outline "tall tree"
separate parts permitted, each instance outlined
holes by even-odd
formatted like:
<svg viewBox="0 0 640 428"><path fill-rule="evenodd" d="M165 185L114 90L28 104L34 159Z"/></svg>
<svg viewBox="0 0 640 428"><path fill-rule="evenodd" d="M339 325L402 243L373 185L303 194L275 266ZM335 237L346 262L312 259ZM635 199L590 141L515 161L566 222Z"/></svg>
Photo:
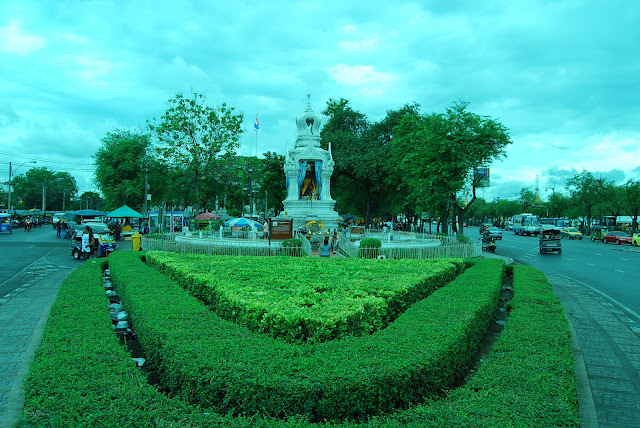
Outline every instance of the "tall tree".
<svg viewBox="0 0 640 428"><path fill-rule="evenodd" d="M19 199L23 201L22 206L29 209L42 207L44 193L45 210L58 210L68 209L70 205L70 199L78 190L75 178L71 176L68 172L57 172L50 170L45 167L39 168L32 168L24 174L16 176L12 180L16 201Z"/></svg>
<svg viewBox="0 0 640 428"><path fill-rule="evenodd" d="M148 187L148 193L159 199L168 188L169 180L166 166L152 155L151 142L148 135L130 131L117 129L108 133L101 140L102 144L94 156L96 167L94 176L95 182L106 201L107 207L116 208L122 205L127 205L135 209L142 209L144 204L145 184L145 173Z"/></svg>
<svg viewBox="0 0 640 428"><path fill-rule="evenodd" d="M529 212L534 204L536 203L536 196L535 192L530 189L526 188L522 188L520 192L520 196L519 200L522 205L524 212Z"/></svg>
<svg viewBox="0 0 640 428"><path fill-rule="evenodd" d="M348 100L342 98L338 100L330 99L322 113L329 117L321 132L321 146L327 150L330 142L335 165L331 186L334 191L340 212L350 212L361 215L366 216L367 211L371 211L371 181L369 173L368 157L369 149L366 137L370 124L365 115L351 107Z"/></svg>
<svg viewBox="0 0 640 428"><path fill-rule="evenodd" d="M632 231L635 232L638 230L638 217L640 213L640 180L628 180L624 187L625 191L624 200L624 207L627 213L632 219Z"/></svg>
<svg viewBox="0 0 640 428"><path fill-rule="evenodd" d="M601 198L603 191L603 187L606 183L606 180L596 179L593 174L585 170L580 173L575 175L567 181L566 186L570 194L583 209L586 219L587 234L591 235L591 229L592 211L594 206Z"/></svg>
<svg viewBox="0 0 640 428"><path fill-rule="evenodd" d="M193 93L190 99L178 93L174 98L169 99L170 106L159 120L149 121L149 129L155 134L159 141L158 152L160 156L174 166L179 166L192 175L196 206L196 215L200 209L200 189L201 181L206 171L213 166L222 153L234 153L239 146L239 141L243 132L241 126L244 115L234 113L235 107L229 107L224 103L218 107L214 108L205 104L205 97L198 93Z"/></svg>
<svg viewBox="0 0 640 428"><path fill-rule="evenodd" d="M476 190L480 185L481 178L473 174L477 168L490 164L493 160L505 155L505 147L511 143L507 128L498 121L467 111L468 102L457 101L443 114L435 114L419 117L409 115L405 117L397 128L398 142L395 150L402 158L401 166L404 175L415 192L420 193L427 204L437 209L442 215L443 232L448 233L448 217L452 207L458 212L459 228L462 232L465 214L476 199ZM472 198L465 207L457 195L467 185L471 190Z"/></svg>
<svg viewBox="0 0 640 428"><path fill-rule="evenodd" d="M268 209L273 208L276 215L283 209L283 201L286 197L286 177L284 171L284 165L285 157L274 152L268 152L264 153L264 159L261 161L262 165L262 180L261 187L263 192L267 191L267 201Z"/></svg>

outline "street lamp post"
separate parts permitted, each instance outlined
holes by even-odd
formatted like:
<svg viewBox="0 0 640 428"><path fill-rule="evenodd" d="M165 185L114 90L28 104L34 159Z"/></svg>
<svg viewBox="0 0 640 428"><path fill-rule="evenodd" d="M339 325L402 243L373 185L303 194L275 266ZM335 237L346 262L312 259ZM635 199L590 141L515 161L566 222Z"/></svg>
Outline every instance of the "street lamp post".
<svg viewBox="0 0 640 428"><path fill-rule="evenodd" d="M253 213L253 198L252 191L253 193L252 184L252 175L253 169L249 166L248 173L248 184L249 202L249 206L250 214L252 217Z"/></svg>
<svg viewBox="0 0 640 428"><path fill-rule="evenodd" d="M532 207L543 208L545 208L547 216L546 214L547 219L549 216L549 212L547 207L543 205L535 204L533 204Z"/></svg>
<svg viewBox="0 0 640 428"><path fill-rule="evenodd" d="M26 161L21 164L16 168L12 172L12 162L9 162L9 173L8 190L7 207L9 213L11 210L11 204L12 182L12 173L16 171L21 167L26 164L35 164L38 162L36 161Z"/></svg>

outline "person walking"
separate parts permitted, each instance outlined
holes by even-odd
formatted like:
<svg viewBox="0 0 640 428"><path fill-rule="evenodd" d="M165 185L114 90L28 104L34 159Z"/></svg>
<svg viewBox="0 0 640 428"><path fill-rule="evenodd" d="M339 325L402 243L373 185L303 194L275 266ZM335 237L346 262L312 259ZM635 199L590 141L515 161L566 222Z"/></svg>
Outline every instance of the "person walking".
<svg viewBox="0 0 640 428"><path fill-rule="evenodd" d="M92 246L94 245L95 241L92 230L89 226L85 226L81 239L81 243L84 261L91 257Z"/></svg>
<svg viewBox="0 0 640 428"><path fill-rule="evenodd" d="M61 236L61 223L63 222L59 221L56 224L57 233L57 237L60 238Z"/></svg>
<svg viewBox="0 0 640 428"><path fill-rule="evenodd" d="M121 234L122 230L122 226L120 222L120 220L117 220L114 226L114 229L115 241L119 241L120 239Z"/></svg>

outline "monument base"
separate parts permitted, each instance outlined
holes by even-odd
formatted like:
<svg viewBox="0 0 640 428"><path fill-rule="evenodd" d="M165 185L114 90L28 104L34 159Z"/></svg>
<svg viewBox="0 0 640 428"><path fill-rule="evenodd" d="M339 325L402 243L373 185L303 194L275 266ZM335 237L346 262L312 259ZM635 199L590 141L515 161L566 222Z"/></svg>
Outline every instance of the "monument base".
<svg viewBox="0 0 640 428"><path fill-rule="evenodd" d="M328 201L303 199L299 200L283 200L284 210L280 213L280 217L294 220L293 227L294 231L305 226L307 222L314 220L322 222L324 226L324 230L332 230L338 228L338 214L334 209L336 201L332 200Z"/></svg>

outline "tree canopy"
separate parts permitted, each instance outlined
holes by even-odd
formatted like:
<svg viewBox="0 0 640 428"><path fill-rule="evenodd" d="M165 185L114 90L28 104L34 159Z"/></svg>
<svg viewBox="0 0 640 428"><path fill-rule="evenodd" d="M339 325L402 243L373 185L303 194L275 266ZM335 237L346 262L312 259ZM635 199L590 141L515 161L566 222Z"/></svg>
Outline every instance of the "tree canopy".
<svg viewBox="0 0 640 428"><path fill-rule="evenodd" d="M174 98L169 99L169 107L159 120L149 121L148 126L157 139L157 153L173 167L180 167L183 173L191 182L195 195L196 213L200 211L200 188L202 180L210 170L216 166L215 161L224 153L234 153L239 146L239 140L243 132L241 126L244 115L235 113L235 108L227 106L224 102L221 106L214 108L206 104L204 95L194 92L190 98L185 97L181 94L177 94Z"/></svg>

